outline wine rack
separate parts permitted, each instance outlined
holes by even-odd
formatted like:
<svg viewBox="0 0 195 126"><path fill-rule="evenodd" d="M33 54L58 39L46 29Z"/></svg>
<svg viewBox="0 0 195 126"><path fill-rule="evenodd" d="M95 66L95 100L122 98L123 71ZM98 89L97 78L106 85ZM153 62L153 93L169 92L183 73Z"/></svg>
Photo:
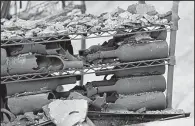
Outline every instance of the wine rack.
<svg viewBox="0 0 195 126"><path fill-rule="evenodd" d="M166 31L170 32L169 55L167 58L155 59L149 60L145 60L130 62L121 62L117 59L111 63L106 63L98 64L86 65L81 69L70 68L63 70L59 71L50 71L46 73L36 73L13 75L1 76L1 84L14 84L20 82L26 82L40 80L49 80L59 78L76 77L76 80L81 80L81 86L83 82L83 76L89 74L105 72L116 72L130 69L143 68L157 66L161 66L168 65L167 87L166 96L167 108L172 108L172 97L173 79L174 65L176 64L175 55L176 33L178 26L178 5L173 2L172 15L172 19L171 23L161 24L153 24L146 26L130 26L124 25L126 26L122 28L108 29L97 30L92 32L93 26L90 27L86 30L82 32L76 32L56 34L50 34L50 36L38 37L33 37L29 38L23 37L19 39L5 39L1 40L1 47L6 48L12 46L24 45L29 44L39 44L56 43L60 42L61 43L73 40L81 40L82 44L80 48L85 49L85 41L86 39L106 37L117 37L134 34L141 33L153 32L162 31ZM190 113L177 112L175 113L133 113L112 113L106 112L88 111L88 117L96 122L111 122L113 122L109 120L117 120L121 121L138 123L142 122L147 122L157 120L166 120L175 118L179 118L186 117L190 116ZM46 91L34 92L27 92L23 94L18 94L18 96L27 95L33 95L30 93L36 94L46 92L50 92L50 90L44 90ZM50 124L53 122L50 120L38 125L45 125ZM155 41L155 39L152 40Z"/></svg>
<svg viewBox="0 0 195 126"><path fill-rule="evenodd" d="M70 69L61 71L51 71L48 73L41 73L25 74L19 75L5 76L1 77L1 84L10 84L8 83L27 81L38 80L49 79L66 77L83 75L87 74L96 73L97 70L112 71L116 71L120 70L137 68L142 67L146 67L162 65L168 65L167 89L167 99L168 107L171 108L172 100L172 92L173 78L173 74L175 62L175 55L174 57L175 47L176 36L177 24L178 20L174 19L174 16L172 16L172 22L167 24L160 24L162 25L153 24L149 26L139 27L133 27L133 28L130 26L126 28L119 28L107 30L101 30L94 32L90 32L91 27L89 28L85 31L81 33L67 33L42 37L37 37L17 39L11 39L1 40L1 47L15 46L17 45L32 44L39 43L39 44L43 43L64 42L68 41L69 40L79 40L95 38L106 37L116 36L120 36L138 33L149 32L158 31L162 31L166 30L171 32L170 37L169 56L168 58L149 60L121 63L117 62L105 64L89 66L87 68L86 66L81 69ZM173 9L172 11L172 15L177 15L178 11L178 10ZM145 31L139 31L133 32L133 30L138 29L140 28L145 28ZM54 75L55 72L59 72L64 74L57 75ZM117 66L119 68L112 70L111 68L115 67L113 66ZM163 26L161 25L166 26L163 28L159 28L159 26ZM118 34L118 32L122 32L124 34ZM69 38L71 39L67 39L67 35Z"/></svg>
<svg viewBox="0 0 195 126"><path fill-rule="evenodd" d="M168 65L173 63L172 58L168 57L168 58L150 60L146 60L133 62L129 62L121 63L116 61L113 63L103 64L99 65L95 65L87 67L86 66L81 69L71 69L60 71L51 71L47 73L39 73L25 74L19 75L5 76L1 77L1 84L7 84L17 82L31 81L36 80L40 80L58 78L69 77L74 76L78 76L78 77L83 75L88 74L96 73L96 71L118 71L126 69L131 69L143 67L157 66L160 65ZM155 25L145 26L143 27L147 30L145 31L140 31L132 32L132 30L139 29L140 27L129 28L123 29L115 29L102 31L92 32L74 33L67 33L69 34L51 36L41 37L26 38L20 39L13 39L1 40L1 47L5 47L18 45L31 44L37 43L41 44L45 43L64 42L71 40L78 40L94 38L107 37L116 36L120 36L138 33L149 32L157 31L161 31L165 30L170 31L173 24L171 23L167 23L169 24L164 24L165 28L159 28L160 25ZM113 66L114 67L117 66L117 69L112 70ZM55 72L59 73L63 73L59 75L54 74ZM117 32L121 32L124 34L117 34ZM67 35L69 38L71 39L67 39Z"/></svg>
<svg viewBox="0 0 195 126"><path fill-rule="evenodd" d="M169 64L170 60L170 58L162 58L164 59L147 60L143 61L131 62L120 63L118 62L107 64L99 65L97 66L85 67L82 69L71 69L64 71L52 71L49 73L42 73L24 74L20 75L6 76L1 77L1 84L11 83L18 82L26 81L39 80L48 79L57 78L66 77L82 75L96 73L97 69L99 72L100 70L109 71L117 71L126 69L130 69L144 67L156 66L161 65L165 65ZM63 73L63 75L56 75L54 73L57 72ZM111 68L115 67L116 66L119 68L112 70ZM54 75L52 76L51 77L52 72Z"/></svg>

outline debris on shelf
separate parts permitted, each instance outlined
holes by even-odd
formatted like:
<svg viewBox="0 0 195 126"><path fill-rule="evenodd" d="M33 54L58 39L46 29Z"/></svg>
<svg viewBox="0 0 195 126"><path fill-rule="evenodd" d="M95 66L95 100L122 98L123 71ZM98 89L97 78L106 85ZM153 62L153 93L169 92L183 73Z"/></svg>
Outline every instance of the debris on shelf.
<svg viewBox="0 0 195 126"><path fill-rule="evenodd" d="M33 37L40 37L58 35L62 34L75 33L97 32L101 30L111 30L121 28L125 28L125 26L131 26L129 27L139 26L143 26L155 24L162 25L169 23L171 21L166 19L166 16L169 15L171 16L171 13L163 14L158 14L153 7L146 5L141 5L137 4L139 5L133 5L129 6L127 10L124 10L118 7L117 9L110 13L104 13L98 16L93 15L89 14L79 14L77 10L72 10L72 14L68 14L65 16L57 16L65 19L57 22L46 22L47 18L49 19L49 17L37 20L32 21L28 21L20 19L15 20L17 19L14 18L10 20L1 19L2 27L1 34L1 38L2 40L9 39L19 39ZM136 12L131 11L132 9L136 8ZM132 7L135 6L137 7Z"/></svg>
<svg viewBox="0 0 195 126"><path fill-rule="evenodd" d="M106 94L102 97L95 97L97 98L93 101L89 98L80 94L81 93L75 92L71 92L68 98L66 99L70 100L77 99L82 99L87 100L88 104L93 106L95 109L100 110L101 110L106 103Z"/></svg>
<svg viewBox="0 0 195 126"><path fill-rule="evenodd" d="M156 11L154 6L147 4L139 4L135 3L137 4L133 4L129 6L128 5L127 11L128 11L133 14L147 14L152 16L158 14L158 12Z"/></svg>

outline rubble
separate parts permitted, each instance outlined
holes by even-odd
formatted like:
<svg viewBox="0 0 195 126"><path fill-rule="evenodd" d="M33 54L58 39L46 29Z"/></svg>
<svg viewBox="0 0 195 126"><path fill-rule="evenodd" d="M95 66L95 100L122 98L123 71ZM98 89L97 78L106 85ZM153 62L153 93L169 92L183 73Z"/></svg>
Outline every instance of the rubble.
<svg viewBox="0 0 195 126"><path fill-rule="evenodd" d="M56 100L45 106L43 107L44 111L57 126L71 126L80 124L85 121L87 115L88 105L86 100Z"/></svg>
<svg viewBox="0 0 195 126"><path fill-rule="evenodd" d="M135 6L137 7L132 7L136 5L133 5L129 6L127 10L124 10L120 8L118 8L110 13L105 13L98 16L93 15L89 14L78 14L81 13L76 10L70 15L65 16L62 14L57 16L58 18L60 17L66 20L55 20L57 21L52 20L55 16L51 17L53 18L47 17L39 20L31 21L31 22L20 19L16 20L12 19L9 21L5 21L7 22L0 21L4 24L2 25L3 31L4 36L1 36L1 39L10 39L12 35L16 38L31 37L35 36L34 35L32 30L37 29L35 28L40 28L42 29L36 32L36 33L39 37L44 36L53 35L57 35L62 33L81 32L86 32L90 31L92 32L96 32L99 30L110 30L118 28L125 28L122 26L131 22L132 26L140 24L143 26L151 24L164 24L169 22L171 21L164 18L168 15L172 16L169 14L171 13L163 14L158 14L155 9L151 6L147 5L141 5L139 4ZM9 32L8 28L9 29L14 27L18 29L26 29L27 31L28 32L20 31L22 33L19 33L19 31ZM136 12L132 12L130 8L132 8L136 9ZM50 19L50 22L44 22L44 20L49 21ZM91 26L90 30L86 27ZM74 25L71 24L75 21Z"/></svg>
<svg viewBox="0 0 195 126"><path fill-rule="evenodd" d="M89 98L80 94L81 93L75 92L71 92L68 98L66 99L70 100L77 99L82 99L87 100L88 104L93 106L93 108L94 106L96 110L101 110L106 103L106 95L105 95L102 97L95 97L97 98L93 101Z"/></svg>

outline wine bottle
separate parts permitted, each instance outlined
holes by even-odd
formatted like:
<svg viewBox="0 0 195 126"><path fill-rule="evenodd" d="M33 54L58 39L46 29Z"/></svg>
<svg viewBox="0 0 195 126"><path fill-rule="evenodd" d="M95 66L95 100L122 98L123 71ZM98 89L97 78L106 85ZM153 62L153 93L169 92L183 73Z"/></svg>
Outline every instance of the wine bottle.
<svg viewBox="0 0 195 126"><path fill-rule="evenodd" d="M158 66L141 67L139 68L128 69L117 71L118 70L114 71L96 71L96 76L106 75L113 74L118 78L124 77L135 76L142 76L157 75L161 75L165 73L165 65L160 65ZM113 70L117 68L116 66Z"/></svg>
<svg viewBox="0 0 195 126"><path fill-rule="evenodd" d="M76 77L68 77L64 78L58 78L42 80L37 80L25 82L21 82L9 83L7 85L7 95L10 96L11 96L17 93L32 92L44 90L52 90L52 91L56 89L57 87L57 86L61 85L70 84L75 84L77 80Z"/></svg>
<svg viewBox="0 0 195 126"><path fill-rule="evenodd" d="M164 58L168 57L168 45L166 41L154 41L156 42L142 43L136 44L134 45L126 44L120 47L115 50L107 51L102 51L92 54L87 55L86 59L90 62L96 59L103 58L119 58L120 61L129 62L133 61L148 60L155 59Z"/></svg>
<svg viewBox="0 0 195 126"><path fill-rule="evenodd" d="M39 66L37 66L36 57L33 55L22 55L24 56L20 55L22 56L12 57L8 57L7 60L7 64L5 64L1 66L3 69L3 71L1 71L1 75L3 76L8 75L20 74L31 73L35 71L39 71L37 70L33 70Z"/></svg>
<svg viewBox="0 0 195 126"><path fill-rule="evenodd" d="M115 91L119 94L123 94L127 95L132 94L145 92L160 91L165 91L166 87L166 81L164 77L165 76L160 75L156 75L154 76L150 76L136 77L121 79L117 81L115 85L110 86L106 86L96 87L96 89L92 88L88 88L87 90L87 94L89 97L94 95L98 93L110 92L114 92Z"/></svg>
<svg viewBox="0 0 195 126"><path fill-rule="evenodd" d="M64 70L70 68L79 68L79 69L83 67L84 64L83 61L68 61L63 59L63 56L49 55L45 57L51 62L51 66L49 63L50 67L49 65L48 70L53 70L51 71L60 70Z"/></svg>
<svg viewBox="0 0 195 126"><path fill-rule="evenodd" d="M64 67L65 65L64 69L71 68L75 68L79 69L83 68L83 64L84 66L83 61L65 61L64 64L65 64Z"/></svg>
<svg viewBox="0 0 195 126"><path fill-rule="evenodd" d="M16 97L8 98L8 106L10 110L14 115L23 114L27 112L37 112L41 110L43 106L48 104L53 101L47 99L48 95L49 94L38 94L34 95L30 95L28 96Z"/></svg>
<svg viewBox="0 0 195 126"><path fill-rule="evenodd" d="M129 111L135 111L137 110L145 107L147 111L148 110L162 110L166 108L166 100L165 96L163 92L149 92L151 93L146 93L139 95L131 95L125 96L121 98L119 98L115 101L115 105L116 104L126 107Z"/></svg>
<svg viewBox="0 0 195 126"><path fill-rule="evenodd" d="M8 64L1 65L2 69L1 70L1 74L2 76L18 74L34 73L38 73L51 71L62 70L69 68L82 68L83 66L83 61L68 61L64 60L61 56L51 55L44 56L42 55L31 55L27 54L29 55L23 55L15 57L8 57L7 60Z"/></svg>

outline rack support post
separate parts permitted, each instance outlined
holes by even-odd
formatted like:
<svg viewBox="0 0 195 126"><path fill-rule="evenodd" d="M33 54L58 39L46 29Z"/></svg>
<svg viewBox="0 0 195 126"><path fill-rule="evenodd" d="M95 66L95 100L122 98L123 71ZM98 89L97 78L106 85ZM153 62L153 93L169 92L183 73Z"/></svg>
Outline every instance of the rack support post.
<svg viewBox="0 0 195 126"><path fill-rule="evenodd" d="M86 49L86 41L84 37L84 35L81 40L81 49ZM85 14L86 10L86 6L85 1L81 1L82 9L81 10L82 14ZM80 85L82 86L83 85L84 77L85 76L81 75Z"/></svg>
<svg viewBox="0 0 195 126"><path fill-rule="evenodd" d="M176 38L176 34L178 29L178 22L179 18L178 13L179 1L173 1L172 10L172 20L173 24L171 28L170 37L169 55L170 57L174 57L175 55ZM167 103L167 108L172 108L172 98L173 86L173 82L174 68L174 64L169 64L168 66L168 70L167 85L166 99Z"/></svg>

